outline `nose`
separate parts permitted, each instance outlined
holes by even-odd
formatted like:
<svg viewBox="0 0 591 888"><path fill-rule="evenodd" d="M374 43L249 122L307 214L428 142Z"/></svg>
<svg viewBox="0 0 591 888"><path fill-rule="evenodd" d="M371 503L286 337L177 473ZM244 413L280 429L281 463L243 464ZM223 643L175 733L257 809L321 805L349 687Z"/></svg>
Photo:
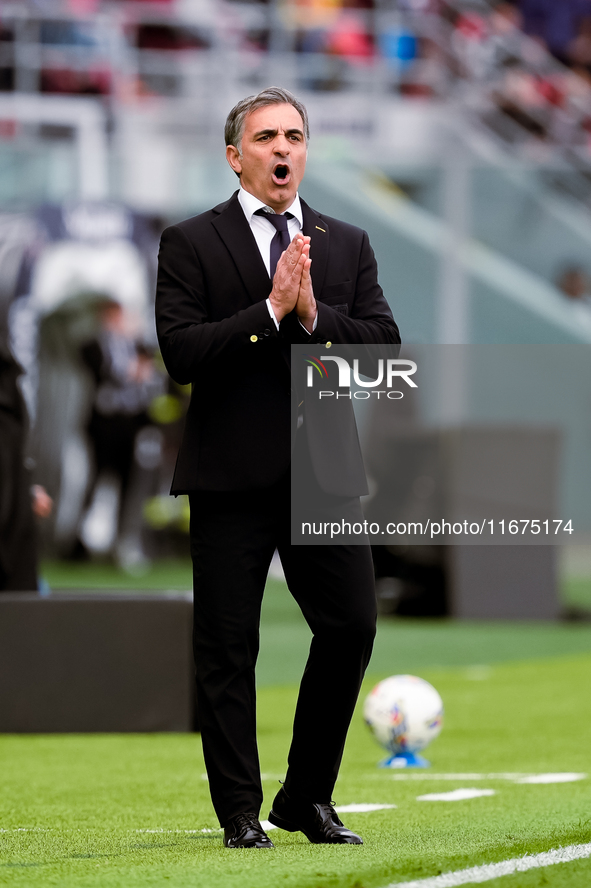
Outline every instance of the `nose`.
<svg viewBox="0 0 591 888"><path fill-rule="evenodd" d="M274 144L274 153L280 156L287 156L290 152L290 143L284 134L279 133L276 138Z"/></svg>

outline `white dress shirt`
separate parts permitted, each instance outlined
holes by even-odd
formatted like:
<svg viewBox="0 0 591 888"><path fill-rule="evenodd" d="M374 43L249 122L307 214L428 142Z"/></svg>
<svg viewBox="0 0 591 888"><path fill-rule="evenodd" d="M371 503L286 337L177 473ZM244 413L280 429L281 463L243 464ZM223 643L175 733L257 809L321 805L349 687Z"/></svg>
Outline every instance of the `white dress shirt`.
<svg viewBox="0 0 591 888"><path fill-rule="evenodd" d="M256 214L259 209L263 208L272 215L275 211L253 195L240 187L238 199L255 239L267 271L270 277L270 248L271 242L277 230L271 222L266 221L264 217ZM299 196L297 193L292 204L285 212L291 213L293 218L288 220L288 231L291 241L303 227L303 215ZM266 302L269 313L274 322L277 329L279 329L279 323L276 318L269 297ZM317 315L314 321L313 329L316 329ZM303 329L307 329L302 324Z"/></svg>

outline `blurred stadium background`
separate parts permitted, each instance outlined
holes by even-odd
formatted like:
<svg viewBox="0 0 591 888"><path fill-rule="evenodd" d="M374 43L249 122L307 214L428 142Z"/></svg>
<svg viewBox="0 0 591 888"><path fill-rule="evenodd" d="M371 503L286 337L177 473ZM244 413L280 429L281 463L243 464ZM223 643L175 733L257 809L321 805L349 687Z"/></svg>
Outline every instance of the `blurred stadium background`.
<svg viewBox="0 0 591 888"><path fill-rule="evenodd" d="M32 425L25 450L33 481L53 497L52 515L37 523L42 557L41 588L188 588L186 502L167 497L187 393L168 381L157 353L152 315L158 236L165 225L221 202L236 186L223 155L222 132L227 110L241 97L274 82L295 91L309 107L313 137L303 195L313 206L366 227L377 255L381 281L407 343L588 344L591 338L591 5L584 0L492 2L483 0L29 0L0 3L0 342L6 366L15 358L25 370L20 383ZM581 617L591 605L591 524L585 525L591 439L591 414L574 398L566 420L578 428L577 446L569 452L559 497L579 519L577 532L547 568L558 576L562 612ZM101 349L118 355L118 371L106 379L99 371ZM449 612L424 600L406 610L416 615ZM383 609L400 594L390 583L383 595ZM456 420L469 423L479 417L468 405ZM547 420L543 401L534 409L534 420Z"/></svg>
<svg viewBox="0 0 591 888"><path fill-rule="evenodd" d="M591 387L586 356L591 338L591 0L46 0L0 0L0 743L1 873L18 886L195 885L254 888L376 885L527 855L589 840L589 693L591 633ZM211 805L194 712L187 502L167 496L188 393L168 380L158 355L152 316L157 249L163 227L225 200L237 184L223 157L223 122L235 101L272 83L292 89L310 108L312 139L303 195L313 207L367 228L378 259L381 281L409 350L449 344L534 348L540 388L526 405L514 396L506 373L463 377L447 425L468 429L496 422L507 448L527 418L530 449L510 463L517 480L554 434L563 444L538 500L574 517L576 533L561 547L467 547L403 546L375 550L381 620L362 698L377 680L399 671L430 679L445 699L446 727L428 752L433 771L396 774L375 768L380 752L356 714L337 786L339 804L350 806L346 821L366 838L361 854L343 855L280 831L273 863L225 854ZM311 634L274 563L263 606L258 681L259 735L267 810L285 766L293 708ZM588 859L546 869L535 884L589 886ZM421 468L402 477L411 507L428 505L430 482ZM416 794L469 789L456 808Z"/></svg>

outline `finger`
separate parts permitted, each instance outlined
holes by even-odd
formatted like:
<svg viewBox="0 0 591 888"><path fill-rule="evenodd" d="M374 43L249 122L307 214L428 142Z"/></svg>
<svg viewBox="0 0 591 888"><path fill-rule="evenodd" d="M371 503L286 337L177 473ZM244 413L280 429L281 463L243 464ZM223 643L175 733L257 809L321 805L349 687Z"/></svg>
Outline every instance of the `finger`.
<svg viewBox="0 0 591 888"><path fill-rule="evenodd" d="M298 281L301 279L303 268L303 264L299 261L294 267L292 273L292 278Z"/></svg>
<svg viewBox="0 0 591 888"><path fill-rule="evenodd" d="M286 269L287 273L291 273L296 266L299 259L299 253L291 249L291 244L281 255L278 261L276 270Z"/></svg>
<svg viewBox="0 0 591 888"><path fill-rule="evenodd" d="M311 293L312 291L311 277L310 273L309 268L303 269L300 281L300 293L307 295Z"/></svg>
<svg viewBox="0 0 591 888"><path fill-rule="evenodd" d="M288 254L288 261L293 264L298 261L303 246L303 242L299 241L297 242L293 241L289 246L285 252Z"/></svg>
<svg viewBox="0 0 591 888"><path fill-rule="evenodd" d="M300 260L294 265L291 273L291 277L292 281L297 282L301 282L301 278L303 269L303 263L300 256Z"/></svg>
<svg viewBox="0 0 591 888"><path fill-rule="evenodd" d="M294 238L290 243L282 254L283 257L286 253L288 257L293 255L299 253L300 249L296 243Z"/></svg>

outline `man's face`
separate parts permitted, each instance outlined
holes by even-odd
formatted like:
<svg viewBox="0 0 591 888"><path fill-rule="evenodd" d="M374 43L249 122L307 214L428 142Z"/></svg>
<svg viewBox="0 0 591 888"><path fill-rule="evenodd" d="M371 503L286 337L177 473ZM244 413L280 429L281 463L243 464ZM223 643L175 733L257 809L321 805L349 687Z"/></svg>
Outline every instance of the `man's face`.
<svg viewBox="0 0 591 888"><path fill-rule="evenodd" d="M249 114L246 119L240 154L234 146L227 146L226 151L227 158L234 171L239 173L242 187L279 213L283 212L292 204L304 174L307 154L302 117L291 104L281 103L262 107Z"/></svg>

